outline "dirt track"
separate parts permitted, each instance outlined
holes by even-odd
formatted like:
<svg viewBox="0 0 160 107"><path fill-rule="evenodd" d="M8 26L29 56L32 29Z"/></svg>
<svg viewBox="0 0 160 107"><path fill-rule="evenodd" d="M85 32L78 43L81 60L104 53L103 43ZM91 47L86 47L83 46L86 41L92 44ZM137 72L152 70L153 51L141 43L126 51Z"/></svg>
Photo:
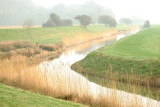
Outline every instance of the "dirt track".
<svg viewBox="0 0 160 107"><path fill-rule="evenodd" d="M14 29L25 28L23 26L0 26L0 29ZM35 28L40 27L42 26L34 26L31 28Z"/></svg>

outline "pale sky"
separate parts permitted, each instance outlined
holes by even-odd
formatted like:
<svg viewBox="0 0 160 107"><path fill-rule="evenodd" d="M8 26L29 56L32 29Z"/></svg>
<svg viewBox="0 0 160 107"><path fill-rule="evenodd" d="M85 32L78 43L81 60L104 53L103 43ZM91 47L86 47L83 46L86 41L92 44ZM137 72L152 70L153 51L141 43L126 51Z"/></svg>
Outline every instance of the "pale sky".
<svg viewBox="0 0 160 107"><path fill-rule="evenodd" d="M155 23L159 23L160 25L160 0L31 0L33 1L37 4L46 7L50 7L57 4L63 3L67 5L76 4L82 4L86 2L87 1L94 1L99 4L106 7L110 8L114 13L116 16L116 18L124 17L137 16L141 18L150 20L150 22L154 24Z"/></svg>

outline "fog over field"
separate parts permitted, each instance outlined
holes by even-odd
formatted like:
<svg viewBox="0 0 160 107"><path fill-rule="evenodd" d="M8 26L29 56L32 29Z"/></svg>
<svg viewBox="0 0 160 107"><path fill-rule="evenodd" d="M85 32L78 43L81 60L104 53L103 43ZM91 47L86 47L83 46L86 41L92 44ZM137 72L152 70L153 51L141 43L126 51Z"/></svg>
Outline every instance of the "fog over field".
<svg viewBox="0 0 160 107"><path fill-rule="evenodd" d="M160 6L158 6L160 0L119 0L121 1L115 0L57 0L6 0L0 0L0 24L1 26L16 25L21 25L25 22L24 21L29 19L33 20L35 26L36 25L41 25L48 19L49 15L50 14L54 12L55 13L61 17L65 19L72 19L73 23L77 23L74 19L75 16L85 14L91 16L93 20L96 24L97 18L101 15L109 15L115 17L117 21L118 22L120 18L128 18L132 19L134 25L135 24L141 24L146 20L150 20L151 24L159 24L160 22L160 13L159 15Z"/></svg>
<svg viewBox="0 0 160 107"><path fill-rule="evenodd" d="M151 22L156 23L160 23L160 14L158 14L158 10L160 10L159 4L160 2L159 0L64 0L57 0L59 1L53 0L32 0L36 3L42 6L46 7L50 7L57 4L62 3L69 5L76 4L82 4L86 2L90 2L93 1L99 4L100 5L110 8L116 15L117 18L124 17L134 17L132 16L142 17L140 18L151 20Z"/></svg>
<svg viewBox="0 0 160 107"><path fill-rule="evenodd" d="M37 106L50 107L78 107L160 107L160 11L160 0L0 0L0 107L33 107Z"/></svg>

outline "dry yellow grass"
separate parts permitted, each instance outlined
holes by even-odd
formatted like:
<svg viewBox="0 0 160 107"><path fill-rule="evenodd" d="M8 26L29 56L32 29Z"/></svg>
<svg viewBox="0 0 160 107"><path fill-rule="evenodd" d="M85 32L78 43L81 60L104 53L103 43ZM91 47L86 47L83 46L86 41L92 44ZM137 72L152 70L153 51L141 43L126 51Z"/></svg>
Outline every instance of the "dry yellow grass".
<svg viewBox="0 0 160 107"><path fill-rule="evenodd" d="M50 72L45 69L47 68L43 68L43 70L41 70L37 67L34 66L30 67L29 66L31 65L27 64L28 60L28 59L22 56L18 56L13 58L5 60L0 62L0 81L7 84L18 87L23 89L50 96L54 97L61 98L68 100L71 100L76 102L80 102L85 104L94 106L99 107L104 107L103 101L105 99L100 100L99 98L99 101L94 99L93 97L88 94L88 89L84 89L84 84L81 83L81 79L84 79L80 77L75 79L74 81L70 74L67 75L62 73L56 72L53 74ZM107 102L113 104L115 103L115 99L114 98L114 102ZM80 81L76 81L76 80L80 80ZM87 82L86 85L87 86L88 86ZM75 81L77 82L72 82Z"/></svg>
<svg viewBox="0 0 160 107"><path fill-rule="evenodd" d="M45 45L47 44L40 44L38 45L33 43L22 41L9 41L5 42L0 42L0 60L2 60L16 56L20 55L21 56L25 56L33 60L32 61L32 62L36 62L39 61L39 63L45 60L49 60L59 56L60 55L62 50L63 50L63 46L60 44L48 45L50 44Z"/></svg>
<svg viewBox="0 0 160 107"><path fill-rule="evenodd" d="M65 48L65 51L73 50L77 51L81 51L87 49L92 46L95 42L97 44L102 43L106 41L113 40L115 40L118 34L119 34L121 33L117 31L119 30L111 30L106 32L95 34L85 33L79 34L73 37L65 37L63 40L63 44Z"/></svg>
<svg viewBox="0 0 160 107"><path fill-rule="evenodd" d="M82 103L88 105L92 107L122 107L126 105L132 107L136 107L134 106L141 107L142 105L141 97L137 97L137 95L136 94L134 99L134 95L126 94L122 97L123 96L119 95L120 91L116 91L116 86L114 90L106 89L97 85L91 84L90 83L87 79L76 73L71 72L71 70L67 68L63 71L57 71L51 67L53 66L48 63L44 63L39 67L40 66L31 65L29 62L28 58L27 58L23 56L16 56L9 59L7 59L0 62L0 82L21 88L27 90L34 92L39 93L50 96L64 99ZM151 106L152 107L152 103L148 102ZM94 89L95 85L97 87ZM90 86L93 85L94 87ZM114 82L113 85L115 84Z"/></svg>
<svg viewBox="0 0 160 107"><path fill-rule="evenodd" d="M0 29L14 29L25 28L23 26L0 26ZM37 28L42 26L37 26L39 25L35 26L32 26L32 28Z"/></svg>

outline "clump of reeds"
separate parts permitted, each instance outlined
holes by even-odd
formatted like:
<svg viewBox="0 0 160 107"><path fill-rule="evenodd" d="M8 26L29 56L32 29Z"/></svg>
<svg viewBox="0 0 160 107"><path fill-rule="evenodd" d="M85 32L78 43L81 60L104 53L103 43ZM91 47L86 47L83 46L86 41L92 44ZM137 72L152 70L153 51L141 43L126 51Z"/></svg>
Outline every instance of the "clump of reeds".
<svg viewBox="0 0 160 107"><path fill-rule="evenodd" d="M15 57L10 58L12 59L7 59L0 62L0 82L24 89L27 90L34 92L39 93L50 96L67 100L69 100L85 104L86 105L93 107L122 107L126 105L129 106L135 106L139 107L144 106L145 103L141 100L145 99L140 96L123 92L119 91L117 91L115 86L115 89L111 89L105 88L93 83L91 83L85 78L79 74L74 72L66 66L65 69L61 69L60 71L61 66L57 65L53 65L49 63L43 63L39 66L31 65L33 64L29 63L30 60L26 57L22 56L19 56ZM148 100L147 104L152 106L153 102L152 100L148 99ZM57 66L57 69L54 68L54 66ZM115 85L115 83L112 84ZM62 65L63 67L63 62Z"/></svg>

